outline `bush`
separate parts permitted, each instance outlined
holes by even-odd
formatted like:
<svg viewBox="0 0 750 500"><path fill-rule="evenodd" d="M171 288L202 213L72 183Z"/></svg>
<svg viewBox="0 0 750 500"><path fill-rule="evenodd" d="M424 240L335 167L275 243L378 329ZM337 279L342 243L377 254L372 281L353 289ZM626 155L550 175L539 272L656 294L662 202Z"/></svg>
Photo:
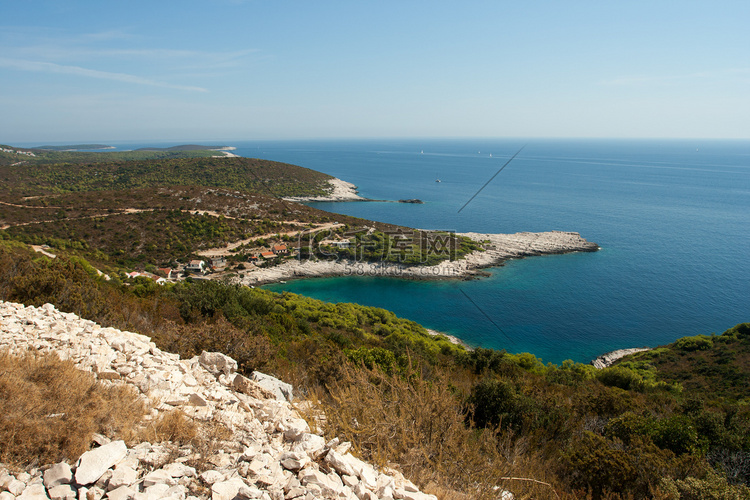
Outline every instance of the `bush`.
<svg viewBox="0 0 750 500"><path fill-rule="evenodd" d="M467 403L471 417L475 425L482 427L493 427L498 426L521 430L525 423L530 424L538 420L537 407L534 400L518 393L511 383L495 379L485 379L473 387Z"/></svg>
<svg viewBox="0 0 750 500"><path fill-rule="evenodd" d="M709 337L705 335L696 335L698 336L684 337L675 342L675 347L681 350L690 352L700 350L709 350L713 345L713 340Z"/></svg>
<svg viewBox="0 0 750 500"><path fill-rule="evenodd" d="M606 386L615 387L627 390L643 390L644 386L643 380L641 376L630 369L617 366L606 368L598 372L597 379Z"/></svg>

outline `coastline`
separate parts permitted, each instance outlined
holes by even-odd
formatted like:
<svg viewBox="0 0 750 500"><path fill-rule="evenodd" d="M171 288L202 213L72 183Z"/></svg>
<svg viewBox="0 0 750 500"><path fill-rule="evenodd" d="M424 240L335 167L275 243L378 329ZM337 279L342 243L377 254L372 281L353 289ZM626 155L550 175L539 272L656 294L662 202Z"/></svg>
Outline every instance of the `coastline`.
<svg viewBox="0 0 750 500"><path fill-rule="evenodd" d="M456 233L486 245L487 249L483 251L476 251L459 260L453 261L445 261L433 266L410 266L398 263L382 262L361 262L346 260L289 260L270 268L256 268L245 271L243 277L238 279L240 284L257 286L289 279L348 276L377 276L428 280L445 279L470 279L486 274L480 271L484 268L499 266L508 259L577 252L592 252L599 249L597 244L587 241L575 232L550 231L538 233L523 232L511 234Z"/></svg>
<svg viewBox="0 0 750 500"><path fill-rule="evenodd" d="M649 348L629 348L627 349L621 349L608 352L599 356L589 363L598 369L603 369L612 366L615 362L624 357L634 353L652 350Z"/></svg>
<svg viewBox="0 0 750 500"><path fill-rule="evenodd" d="M297 202L324 202L361 201L371 201L358 195L357 186L352 183L336 178L332 178L328 180L331 189L329 196L301 197L285 197L283 200Z"/></svg>

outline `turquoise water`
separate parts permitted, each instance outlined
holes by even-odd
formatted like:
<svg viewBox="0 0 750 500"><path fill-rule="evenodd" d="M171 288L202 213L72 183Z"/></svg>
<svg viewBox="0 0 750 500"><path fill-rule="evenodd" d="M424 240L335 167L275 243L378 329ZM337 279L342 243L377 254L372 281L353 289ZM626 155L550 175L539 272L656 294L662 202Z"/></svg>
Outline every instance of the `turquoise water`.
<svg viewBox="0 0 750 500"><path fill-rule="evenodd" d="M375 140L363 141L232 142L240 155L291 163L318 170L357 184L363 197L392 200L415 197L426 201L423 205L391 203L318 203L314 205L329 211L419 228L498 233L557 230L575 231L603 247L600 252L528 258L491 269L491 277L473 281L420 282L389 278L339 278L292 281L267 287L274 290L287 290L330 301L346 301L386 308L431 328L453 334L473 345L534 353L545 361L559 363L566 358L584 362L612 349L665 344L681 336L719 332L750 318L750 141L534 140L459 214L459 210L525 142L520 140ZM145 145L117 145L119 150Z"/></svg>
<svg viewBox="0 0 750 500"><path fill-rule="evenodd" d="M421 198L425 205L386 203L314 203L324 210L420 228L488 232L574 230L603 247L600 252L541 257L513 261L492 270L489 278L473 281L422 282L394 279L352 277L293 281L269 289L287 290L330 301L347 301L384 307L432 328L453 334L474 345L531 353L556 364L567 358L583 362L611 349L664 344L682 336L723 331L739 322L750 321L750 195L750 141L630 141L580 140L532 141L462 212L457 212L524 142L515 140L475 141L366 141L246 144L237 153L292 163L319 170L357 184L363 196L379 199Z"/></svg>

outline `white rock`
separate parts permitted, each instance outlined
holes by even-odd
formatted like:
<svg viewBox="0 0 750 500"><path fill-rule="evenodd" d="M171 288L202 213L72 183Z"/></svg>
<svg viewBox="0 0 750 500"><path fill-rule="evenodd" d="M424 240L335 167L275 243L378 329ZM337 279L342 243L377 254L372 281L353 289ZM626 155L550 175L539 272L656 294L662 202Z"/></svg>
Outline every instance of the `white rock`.
<svg viewBox="0 0 750 500"><path fill-rule="evenodd" d="M126 465L117 467L109 481L108 486L109 491L114 490L123 486L129 486L134 484L137 480L138 472L132 467Z"/></svg>
<svg viewBox="0 0 750 500"><path fill-rule="evenodd" d="M125 457L127 453L127 448L124 441L118 440L85 453L79 459L76 470L75 477L76 482L80 485L87 485L96 482L107 470Z"/></svg>
<svg viewBox="0 0 750 500"><path fill-rule="evenodd" d="M306 465L311 462L310 458L305 453L295 452L284 452L280 457L280 462L283 467L290 470L297 471L301 469Z"/></svg>
<svg viewBox="0 0 750 500"><path fill-rule="evenodd" d="M174 478L187 477L196 477L196 472L195 468L186 465L178 462L174 462L169 464L162 469L172 477Z"/></svg>
<svg viewBox="0 0 750 500"><path fill-rule="evenodd" d="M27 485L22 481L11 477L11 480L5 485L5 489L9 492L15 496L19 496L23 492Z"/></svg>
<svg viewBox="0 0 750 500"><path fill-rule="evenodd" d="M148 500L157 500L169 496L167 493L171 487L169 484L159 483L145 488L144 494L145 494Z"/></svg>
<svg viewBox="0 0 750 500"><path fill-rule="evenodd" d="M16 497L17 499L24 500L48 500L49 497L43 484L33 484L25 488L21 494Z"/></svg>
<svg viewBox="0 0 750 500"><path fill-rule="evenodd" d="M75 500L77 497L77 491L69 484L60 484L48 489L47 493L52 500Z"/></svg>
<svg viewBox="0 0 750 500"><path fill-rule="evenodd" d="M225 478L224 474L214 470L208 470L200 474L200 479L204 481L206 484L211 485L224 480Z"/></svg>
<svg viewBox="0 0 750 500"><path fill-rule="evenodd" d="M62 484L70 484L73 480L73 475L70 467L66 462L62 462L52 466L44 472L44 484L47 489L50 489Z"/></svg>
<svg viewBox="0 0 750 500"><path fill-rule="evenodd" d="M254 371L251 376L251 379L259 384L263 388L271 392L276 395L277 400L292 402L293 400L293 389L291 385L269 375L264 374L260 372Z"/></svg>
<svg viewBox="0 0 750 500"><path fill-rule="evenodd" d="M127 486L122 486L107 493L107 498L111 500L127 500L132 499L136 496L136 491L131 488Z"/></svg>
<svg viewBox="0 0 750 500"><path fill-rule="evenodd" d="M258 499L263 497L263 492L256 487L252 486L242 486L238 491L237 496L241 498L252 499Z"/></svg>
<svg viewBox="0 0 750 500"><path fill-rule="evenodd" d="M86 493L86 500L99 500L103 498L106 492L101 488L95 486L88 489Z"/></svg>
<svg viewBox="0 0 750 500"><path fill-rule="evenodd" d="M305 453L314 458L316 458L321 455L325 448L325 439L321 436L309 433L304 433L295 443L293 446L293 451L300 451Z"/></svg>
<svg viewBox="0 0 750 500"><path fill-rule="evenodd" d="M285 438L291 441L296 441L302 438L306 434L310 434L310 427L304 419L296 418L291 418L289 419L285 419L280 422L278 426L284 433Z"/></svg>
<svg viewBox="0 0 750 500"><path fill-rule="evenodd" d="M1 492L0 493L0 500L15 500L16 497L14 495L7 491L3 491Z"/></svg>
<svg viewBox="0 0 750 500"><path fill-rule="evenodd" d="M227 375L237 370L237 362L233 359L221 353L215 352L209 352L203 351L200 356L199 359L200 364L210 372L215 375L222 372Z"/></svg>
<svg viewBox="0 0 750 500"><path fill-rule="evenodd" d="M357 473L347 460L343 456L338 454L335 450L331 449L326 456L326 462L330 464L333 468L341 474L352 476L355 476Z"/></svg>
<svg viewBox="0 0 750 500"><path fill-rule="evenodd" d="M212 500L233 500L238 494L241 488L248 487L240 478L233 478L227 481L223 481L214 483L211 488L212 494Z"/></svg>
<svg viewBox="0 0 750 500"><path fill-rule="evenodd" d="M175 479L168 473L162 469L159 469L148 474L143 478L142 482L144 489L157 484L162 484L172 486L176 484Z"/></svg>

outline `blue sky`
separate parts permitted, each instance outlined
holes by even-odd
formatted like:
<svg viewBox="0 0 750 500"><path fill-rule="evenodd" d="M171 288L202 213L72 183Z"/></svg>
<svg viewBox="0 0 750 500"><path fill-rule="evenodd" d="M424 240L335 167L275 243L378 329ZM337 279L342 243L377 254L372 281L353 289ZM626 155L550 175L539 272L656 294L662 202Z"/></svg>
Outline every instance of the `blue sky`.
<svg viewBox="0 0 750 500"><path fill-rule="evenodd" d="M702 1L462 1L309 1L193 0L144 2L0 0L0 143L134 140L169 141L373 137L653 137L750 138L750 2Z"/></svg>

